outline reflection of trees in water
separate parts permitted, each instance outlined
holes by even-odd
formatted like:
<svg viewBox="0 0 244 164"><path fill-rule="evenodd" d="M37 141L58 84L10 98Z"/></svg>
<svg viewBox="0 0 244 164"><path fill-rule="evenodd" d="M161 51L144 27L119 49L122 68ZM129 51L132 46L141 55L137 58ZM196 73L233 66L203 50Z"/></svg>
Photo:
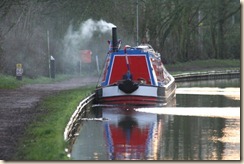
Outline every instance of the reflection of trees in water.
<svg viewBox="0 0 244 164"><path fill-rule="evenodd" d="M189 95L181 94L183 95L178 94L180 95L177 95L177 104L182 107L218 107L227 107L229 106L234 107L238 107L240 106L240 102L239 100L233 101L233 99L229 99L228 97L217 95L194 95L196 94Z"/></svg>
<svg viewBox="0 0 244 164"><path fill-rule="evenodd" d="M216 139L222 138L224 135L223 130L225 127L225 118L212 118L198 117L172 116L170 121L164 129L165 129L162 135L161 145L166 145L161 148L164 149L165 154L160 154L159 160L160 159L187 160L221 160L224 149L224 143Z"/></svg>

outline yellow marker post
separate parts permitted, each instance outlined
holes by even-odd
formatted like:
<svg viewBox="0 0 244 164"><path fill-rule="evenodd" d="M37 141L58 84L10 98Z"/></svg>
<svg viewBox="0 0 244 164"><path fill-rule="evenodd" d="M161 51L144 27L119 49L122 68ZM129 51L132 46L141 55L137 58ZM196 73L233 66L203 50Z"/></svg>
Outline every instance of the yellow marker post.
<svg viewBox="0 0 244 164"><path fill-rule="evenodd" d="M17 65L16 63L16 79L18 80L22 80L23 70L22 64L18 63Z"/></svg>

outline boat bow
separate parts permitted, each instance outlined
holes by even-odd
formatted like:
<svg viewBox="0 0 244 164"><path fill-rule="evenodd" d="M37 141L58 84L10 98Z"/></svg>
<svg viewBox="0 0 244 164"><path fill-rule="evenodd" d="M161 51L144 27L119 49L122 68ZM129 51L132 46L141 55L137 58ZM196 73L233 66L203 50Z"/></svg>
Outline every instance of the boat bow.
<svg viewBox="0 0 244 164"><path fill-rule="evenodd" d="M138 105L143 104L165 104L169 100L175 97L175 91L176 87L174 78L167 71L161 61L160 54L154 51L152 47L148 44L145 44L134 47L126 46L122 51L118 47L118 43L120 44L122 42L115 40L118 36L112 36L112 41L110 46L101 80L98 85L96 89L96 95L97 103L127 104ZM112 28L112 35L116 35L116 28Z"/></svg>

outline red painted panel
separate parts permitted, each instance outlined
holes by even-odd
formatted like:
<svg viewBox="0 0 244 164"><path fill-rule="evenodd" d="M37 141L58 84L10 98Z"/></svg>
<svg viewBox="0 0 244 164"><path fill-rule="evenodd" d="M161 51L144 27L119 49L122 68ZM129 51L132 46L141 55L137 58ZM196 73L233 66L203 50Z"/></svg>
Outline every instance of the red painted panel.
<svg viewBox="0 0 244 164"><path fill-rule="evenodd" d="M103 103L110 104L129 104L146 105L156 105L158 103L162 103L163 101L163 99L159 99L155 97L138 96L115 96L113 97L105 97L100 99L102 100L99 100Z"/></svg>
<svg viewBox="0 0 244 164"><path fill-rule="evenodd" d="M146 80L146 84L151 84L150 77L147 66L146 57L144 56L132 56L128 55L128 59L133 80L136 81L140 78L142 78ZM115 56L112 70L109 84L117 83L118 80L122 80L123 75L124 75L127 73L126 58L125 56Z"/></svg>
<svg viewBox="0 0 244 164"><path fill-rule="evenodd" d="M81 50L81 61L84 63L91 63L92 58L91 60L91 58L92 52L89 50Z"/></svg>

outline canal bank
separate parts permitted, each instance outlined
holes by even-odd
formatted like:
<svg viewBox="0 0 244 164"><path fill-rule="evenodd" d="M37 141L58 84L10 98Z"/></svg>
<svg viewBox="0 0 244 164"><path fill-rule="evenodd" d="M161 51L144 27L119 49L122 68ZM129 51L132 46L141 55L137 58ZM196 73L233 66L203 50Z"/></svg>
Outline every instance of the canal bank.
<svg viewBox="0 0 244 164"><path fill-rule="evenodd" d="M71 115L73 114L74 110L81 100L88 96L94 88L93 86L87 87L83 87L66 91L62 91L57 94L50 96L46 97L38 108L36 109L40 111L37 119L28 127L24 137L20 143L18 147L17 153L14 160L64 160L68 159L64 151L67 145L63 140L63 135L64 128L69 120Z"/></svg>
<svg viewBox="0 0 244 164"><path fill-rule="evenodd" d="M176 81L177 82L190 81L205 80L222 79L240 78L240 70L224 70L220 71L209 71L195 72L183 73L179 74L175 74L174 77Z"/></svg>
<svg viewBox="0 0 244 164"><path fill-rule="evenodd" d="M69 101L64 95L63 99L55 99L55 97L62 93L66 95L66 94L72 91L66 93L65 91L74 89L78 91L80 87L85 86L85 88L81 88L77 98L80 98L72 105L76 106L79 101L88 95L84 90L93 90L87 86L95 85L97 81L97 77L78 77L60 82L48 84L28 84L16 89L0 89L0 134L1 132L0 141L0 160L25 160L28 158L22 154L16 155L18 149L19 154L22 152L21 148L29 148L31 151L34 147L28 147L28 143L36 143L35 139L27 135L28 128L33 128L36 122L39 122L38 128L45 124L55 128L55 120L51 125L51 119L47 118L57 114L55 113L51 114L47 112L52 109L58 104L70 104L75 97L71 97ZM56 134L56 129L48 130L44 133L39 133L35 127L33 133L36 133L40 138L45 139L46 133L55 132ZM50 98L54 98L51 104L53 107L44 106L45 102ZM58 140L58 142L63 142L63 129L62 129L59 135L61 140ZM58 111L62 110L65 105L58 105L59 109L57 109ZM61 113L57 116L62 117L66 117ZM70 113L65 116L69 119L71 114ZM69 106L68 109L73 110L75 109ZM50 143L50 145L53 147L57 146ZM66 119L62 123L67 124ZM41 157L36 160L42 160L42 157ZM48 152L48 148L43 152ZM43 120L44 115L47 119ZM61 124L62 128L66 125L62 125Z"/></svg>

